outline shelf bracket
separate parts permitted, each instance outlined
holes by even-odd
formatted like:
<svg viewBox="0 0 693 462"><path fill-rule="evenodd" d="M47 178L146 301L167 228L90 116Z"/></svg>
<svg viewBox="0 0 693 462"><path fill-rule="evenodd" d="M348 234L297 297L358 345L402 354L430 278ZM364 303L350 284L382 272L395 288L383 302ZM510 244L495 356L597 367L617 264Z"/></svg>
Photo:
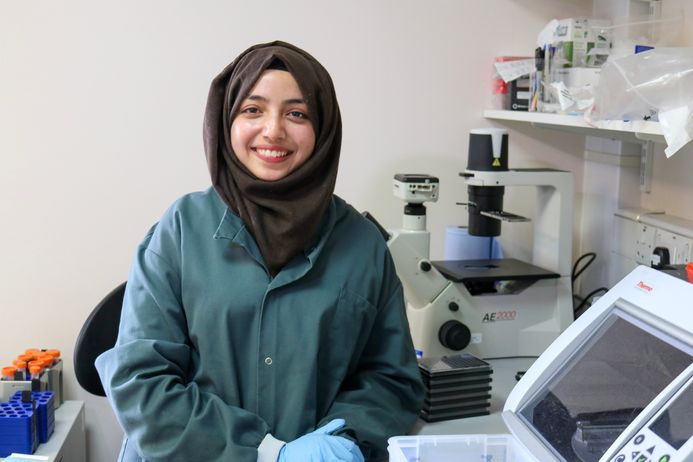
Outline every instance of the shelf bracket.
<svg viewBox="0 0 693 462"><path fill-rule="evenodd" d="M637 140L647 142L656 142L660 143L665 142L662 138L663 138L662 135L651 134L640 132L634 132L634 135Z"/></svg>
<svg viewBox="0 0 693 462"><path fill-rule="evenodd" d="M648 194L651 190L652 168L653 160L654 142L651 140L646 140L641 146L640 180L640 190Z"/></svg>

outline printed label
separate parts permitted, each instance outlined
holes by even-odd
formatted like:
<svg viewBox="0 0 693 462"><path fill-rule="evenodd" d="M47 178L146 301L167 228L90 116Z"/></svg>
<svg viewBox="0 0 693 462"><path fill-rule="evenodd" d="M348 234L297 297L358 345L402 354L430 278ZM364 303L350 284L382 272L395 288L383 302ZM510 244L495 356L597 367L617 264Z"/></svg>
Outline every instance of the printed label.
<svg viewBox="0 0 693 462"><path fill-rule="evenodd" d="M512 321L516 319L517 312L514 310L510 311L487 312L482 318L482 322L485 323L501 321Z"/></svg>

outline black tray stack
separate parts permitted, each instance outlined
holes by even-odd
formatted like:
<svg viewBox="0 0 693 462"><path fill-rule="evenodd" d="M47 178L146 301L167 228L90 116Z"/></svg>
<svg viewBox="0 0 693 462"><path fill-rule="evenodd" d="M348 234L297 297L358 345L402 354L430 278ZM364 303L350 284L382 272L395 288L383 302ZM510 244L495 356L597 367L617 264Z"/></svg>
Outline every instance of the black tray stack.
<svg viewBox="0 0 693 462"><path fill-rule="evenodd" d="M423 408L420 412L420 417L427 422L442 421L489 414L489 410L491 395L492 368L488 363L470 354L459 354L450 356L423 358L418 359L420 369L426 389L425 399Z"/></svg>

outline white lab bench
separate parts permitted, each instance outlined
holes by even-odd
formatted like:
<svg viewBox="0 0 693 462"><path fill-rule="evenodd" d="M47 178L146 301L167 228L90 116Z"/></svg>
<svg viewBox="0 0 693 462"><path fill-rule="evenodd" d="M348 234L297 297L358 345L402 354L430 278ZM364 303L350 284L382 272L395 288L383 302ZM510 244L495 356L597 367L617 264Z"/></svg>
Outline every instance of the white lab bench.
<svg viewBox="0 0 693 462"><path fill-rule="evenodd" d="M45 444L40 444L33 456L45 456L48 462L86 462L86 449L84 401L65 401L59 408L55 410L55 428L53 434ZM5 460L0 457L0 461Z"/></svg>
<svg viewBox="0 0 693 462"><path fill-rule="evenodd" d="M429 423L419 418L411 434L416 435L451 435L474 434L505 434L510 433L502 419L502 411L506 400L517 381L515 377L518 371L526 371L537 358L511 358L503 359L487 360L493 370L491 386L491 402L489 415L472 417Z"/></svg>

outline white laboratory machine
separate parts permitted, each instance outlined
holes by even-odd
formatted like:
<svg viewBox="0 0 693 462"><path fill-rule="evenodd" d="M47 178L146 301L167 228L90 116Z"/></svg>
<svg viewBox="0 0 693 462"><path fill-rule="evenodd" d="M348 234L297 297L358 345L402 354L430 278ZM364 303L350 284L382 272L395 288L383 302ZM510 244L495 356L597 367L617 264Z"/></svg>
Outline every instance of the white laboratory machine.
<svg viewBox="0 0 693 462"><path fill-rule="evenodd" d="M536 190L536 212L533 218L533 254L529 263L513 259L429 261L430 232L426 229L426 209L423 203L438 201L439 179L428 175L396 175L394 179L394 195L405 201L403 228L389 231L388 244L399 276L403 283L410 329L419 357L434 357L463 352L482 358L517 356L538 356L573 320L571 277L573 194L573 176L570 172L542 169L507 169L508 134L504 129L480 129L471 131L468 167L461 175L468 186L469 235L496 236L500 234L501 222L524 221L529 219L502 211L505 186L533 186Z"/></svg>
<svg viewBox="0 0 693 462"><path fill-rule="evenodd" d="M390 440L390 462L444 462L458 460L492 460L498 462L693 462L693 284L648 267L640 266L618 283L560 335L535 362L512 390L504 406L502 417L511 434L505 435L478 435L395 437ZM465 457L457 459L451 455L463 453Z"/></svg>
<svg viewBox="0 0 693 462"><path fill-rule="evenodd" d="M567 329L541 356L527 372L508 397L503 413L504 422L538 460L595 461L693 461L693 284L641 265L615 286Z"/></svg>

